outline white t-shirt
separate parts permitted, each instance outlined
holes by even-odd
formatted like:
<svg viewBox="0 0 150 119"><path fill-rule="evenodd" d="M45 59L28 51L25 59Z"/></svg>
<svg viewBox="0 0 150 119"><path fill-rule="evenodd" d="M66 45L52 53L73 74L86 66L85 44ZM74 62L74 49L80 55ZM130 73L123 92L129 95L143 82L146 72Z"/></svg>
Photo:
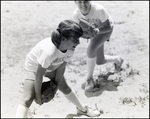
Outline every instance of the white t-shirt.
<svg viewBox="0 0 150 119"><path fill-rule="evenodd" d="M100 28L102 26L102 22L106 21L108 19L110 22L111 26L115 25L114 24L113 20L108 12L107 12L103 6L97 3L92 3L91 1L91 8L90 12L86 15L83 15L77 7L73 12L73 13L72 17L75 22L79 23L79 20L82 18L87 20L90 24L95 26L96 28Z"/></svg>
<svg viewBox="0 0 150 119"><path fill-rule="evenodd" d="M47 68L48 71L53 71L59 67L64 61L67 62L70 60L73 54L73 51L69 50L68 49L66 53L61 52L58 48L57 50L57 47L52 43L51 38L52 37L47 38L41 41L35 46L34 46L32 50L27 54L25 64L25 69L29 71L36 72L38 65L39 63L43 68Z"/></svg>

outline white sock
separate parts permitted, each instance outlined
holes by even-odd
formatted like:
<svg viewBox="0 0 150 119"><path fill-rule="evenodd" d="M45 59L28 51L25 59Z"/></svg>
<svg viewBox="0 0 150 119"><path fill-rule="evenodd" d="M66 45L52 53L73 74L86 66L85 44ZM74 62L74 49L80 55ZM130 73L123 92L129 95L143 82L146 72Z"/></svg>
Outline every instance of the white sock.
<svg viewBox="0 0 150 119"><path fill-rule="evenodd" d="M120 57L118 56L113 56L105 55L106 64L107 63L112 63L110 62L115 63L116 59Z"/></svg>
<svg viewBox="0 0 150 119"><path fill-rule="evenodd" d="M84 107L82 103L79 99L72 90L69 94L65 95L65 97L75 105L78 109L83 110L84 110Z"/></svg>
<svg viewBox="0 0 150 119"><path fill-rule="evenodd" d="M88 57L87 62L88 76L86 77L91 78L93 77L94 68L95 68L96 57L92 58L89 58Z"/></svg>
<svg viewBox="0 0 150 119"><path fill-rule="evenodd" d="M28 108L20 104L19 105L17 109L16 116L16 118L27 118L27 116Z"/></svg>

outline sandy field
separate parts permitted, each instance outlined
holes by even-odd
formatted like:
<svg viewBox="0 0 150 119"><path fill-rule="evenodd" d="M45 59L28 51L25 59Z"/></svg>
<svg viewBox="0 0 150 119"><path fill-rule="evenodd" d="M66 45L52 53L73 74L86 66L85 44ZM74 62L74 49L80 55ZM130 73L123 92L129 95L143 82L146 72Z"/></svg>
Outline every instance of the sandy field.
<svg viewBox="0 0 150 119"><path fill-rule="evenodd" d="M96 65L94 75L96 81L100 81L101 85L97 91L95 92L84 93L84 83L87 75L86 54L87 43L85 39L80 39L80 44L76 49L72 60L68 63L65 74L66 79L69 85L70 85L82 102L90 106L99 110L101 114L98 118L108 117L115 118L133 118L142 117L149 118L149 1L145 2L129 1L124 2L124 1L119 2L111 1L100 1L102 2L95 1L105 7L111 15L115 22L115 27L109 42L105 42L105 54L112 55L120 55L124 58L124 62L122 66L123 70L118 73L114 73L114 66L111 64L106 64L99 66ZM1 4L1 118L9 118L14 117L22 95L25 75L24 68L25 56L36 43L45 38L50 36L52 31L55 30L59 22L66 19L70 19L72 13L76 6L73 1L39 1L29 2L22 1L14 2L2 1ZM76 107L71 102L66 99L62 93L58 91L53 101L40 106L33 102L28 114L29 118L35 118L39 117L48 118L58 117L63 118L80 118L76 113ZM99 80L101 76L104 76L103 80ZM79 116L83 118L87 116Z"/></svg>

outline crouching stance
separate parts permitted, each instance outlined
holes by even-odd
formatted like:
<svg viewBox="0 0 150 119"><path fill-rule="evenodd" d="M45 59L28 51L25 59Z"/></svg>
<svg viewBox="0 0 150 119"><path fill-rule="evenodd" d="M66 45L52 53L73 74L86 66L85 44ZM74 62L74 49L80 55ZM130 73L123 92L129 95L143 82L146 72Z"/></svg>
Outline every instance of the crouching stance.
<svg viewBox="0 0 150 119"><path fill-rule="evenodd" d="M57 30L52 32L51 37L42 40L27 54L25 64L25 68L27 76L24 83L24 91L23 96L19 105L17 109L16 116L18 118L27 118L27 113L29 108L34 100L37 104L41 105L43 104L41 90L43 80L43 76L47 77L55 83L57 87L57 89L61 91L69 101L70 101L76 106L78 114L81 114L86 115L91 117L98 116L99 116L100 112L99 111L91 110L81 102L75 94L68 85L64 77L64 74L67 62L70 60L76 47L79 43L79 39L83 34L83 32L80 26L75 22L71 20L63 20L58 26Z"/></svg>

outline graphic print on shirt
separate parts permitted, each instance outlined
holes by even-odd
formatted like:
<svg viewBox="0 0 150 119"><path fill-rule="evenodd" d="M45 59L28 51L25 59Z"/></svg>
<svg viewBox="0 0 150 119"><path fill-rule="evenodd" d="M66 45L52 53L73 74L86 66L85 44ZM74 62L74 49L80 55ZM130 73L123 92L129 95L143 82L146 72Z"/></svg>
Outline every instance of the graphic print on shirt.
<svg viewBox="0 0 150 119"><path fill-rule="evenodd" d="M67 62L71 57L72 56L63 56L65 57L56 58L50 65L47 69L50 71L54 71L56 69L65 61Z"/></svg>
<svg viewBox="0 0 150 119"><path fill-rule="evenodd" d="M64 56L66 57L57 58L51 63L54 64L59 64L65 61L67 61L67 59L68 59L72 56Z"/></svg>
<svg viewBox="0 0 150 119"><path fill-rule="evenodd" d="M90 24L96 28L101 28L103 26L101 20L100 19L96 19L92 18L94 19L87 19L87 20Z"/></svg>

